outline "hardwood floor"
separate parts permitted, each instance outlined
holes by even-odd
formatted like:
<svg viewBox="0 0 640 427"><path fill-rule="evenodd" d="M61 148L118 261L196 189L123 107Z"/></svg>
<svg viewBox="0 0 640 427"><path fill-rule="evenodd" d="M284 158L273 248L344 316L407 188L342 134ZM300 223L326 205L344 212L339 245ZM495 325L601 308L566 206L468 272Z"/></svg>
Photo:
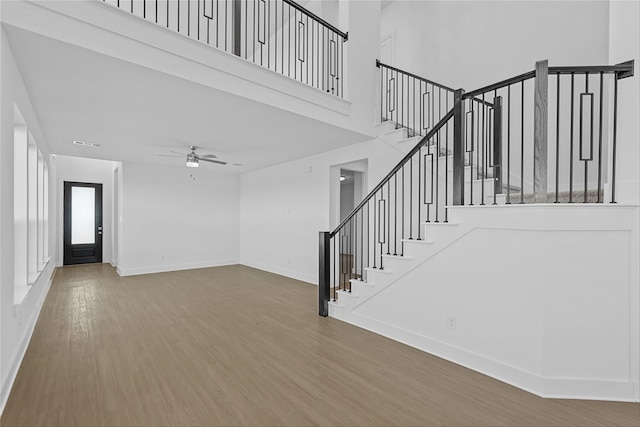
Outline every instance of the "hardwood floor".
<svg viewBox="0 0 640 427"><path fill-rule="evenodd" d="M0 424L38 426L165 426L307 425L340 426L593 426L640 426L640 404L544 399L462 367L334 319L318 317L315 286L243 266L232 266L120 278L109 265L86 265L59 269L42 311Z"/></svg>

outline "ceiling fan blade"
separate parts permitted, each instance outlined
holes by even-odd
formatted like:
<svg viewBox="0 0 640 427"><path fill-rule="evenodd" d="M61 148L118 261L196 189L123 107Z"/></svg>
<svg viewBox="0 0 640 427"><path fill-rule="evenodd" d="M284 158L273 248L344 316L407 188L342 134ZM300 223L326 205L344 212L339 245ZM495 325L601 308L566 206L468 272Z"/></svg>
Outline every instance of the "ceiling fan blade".
<svg viewBox="0 0 640 427"><path fill-rule="evenodd" d="M204 158L200 158L199 160L207 162L215 163L223 165L225 165L228 163L224 161L210 159Z"/></svg>
<svg viewBox="0 0 640 427"><path fill-rule="evenodd" d="M196 154L197 157L201 159L212 158L216 158L219 157L213 154L208 154L202 155Z"/></svg>
<svg viewBox="0 0 640 427"><path fill-rule="evenodd" d="M177 152L173 151L168 151L171 153L176 154L182 157L186 156L187 154Z"/></svg>
<svg viewBox="0 0 640 427"><path fill-rule="evenodd" d="M164 157L171 157L173 158L184 157L183 155L177 156L179 155L171 155L161 154L157 154L157 156Z"/></svg>

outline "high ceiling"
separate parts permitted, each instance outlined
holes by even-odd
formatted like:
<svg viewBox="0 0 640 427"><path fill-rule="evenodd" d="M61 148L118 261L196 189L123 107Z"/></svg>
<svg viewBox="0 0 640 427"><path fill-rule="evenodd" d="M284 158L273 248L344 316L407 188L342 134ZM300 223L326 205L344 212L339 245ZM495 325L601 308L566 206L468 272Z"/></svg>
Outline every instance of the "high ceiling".
<svg viewBox="0 0 640 427"><path fill-rule="evenodd" d="M189 81L42 36L15 27L5 26L5 31L51 153L108 160L141 162L184 167L184 159L157 156L172 151L187 152L189 144L199 146L202 154L213 153L230 164L226 166L210 164L205 166L233 172L248 171L326 151L368 139L364 135L194 83ZM98 148L84 147L73 144L74 139L99 144ZM234 162L244 166L231 166Z"/></svg>

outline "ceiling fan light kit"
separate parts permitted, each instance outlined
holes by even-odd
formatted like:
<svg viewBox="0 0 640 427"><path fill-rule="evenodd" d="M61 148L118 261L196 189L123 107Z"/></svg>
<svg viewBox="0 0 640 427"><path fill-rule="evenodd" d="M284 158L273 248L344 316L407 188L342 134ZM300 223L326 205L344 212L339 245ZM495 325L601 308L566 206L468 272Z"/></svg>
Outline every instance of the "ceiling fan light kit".
<svg viewBox="0 0 640 427"><path fill-rule="evenodd" d="M194 153L191 153L187 154L186 166L188 167L195 168L199 167L199 160Z"/></svg>
<svg viewBox="0 0 640 427"><path fill-rule="evenodd" d="M186 153L186 167L195 168L199 167L200 161L208 162L222 165L226 165L228 163L225 161L215 159L218 157L214 154L207 154L201 155L195 152L198 147L194 146L189 146L190 152ZM185 154L174 151L170 151L171 155L160 154L157 156L170 157L180 157L185 156Z"/></svg>

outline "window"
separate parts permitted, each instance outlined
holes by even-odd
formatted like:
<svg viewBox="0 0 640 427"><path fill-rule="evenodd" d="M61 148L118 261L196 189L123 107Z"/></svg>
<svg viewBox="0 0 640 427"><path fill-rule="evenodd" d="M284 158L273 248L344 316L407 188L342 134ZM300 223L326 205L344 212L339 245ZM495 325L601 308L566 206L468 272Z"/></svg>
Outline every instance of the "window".
<svg viewBox="0 0 640 427"><path fill-rule="evenodd" d="M48 189L49 181L47 165L34 137L29 131L23 117L18 108L14 105L14 304L20 304L26 296L32 284L37 280L49 260L48 239L49 226L48 221L49 194Z"/></svg>

